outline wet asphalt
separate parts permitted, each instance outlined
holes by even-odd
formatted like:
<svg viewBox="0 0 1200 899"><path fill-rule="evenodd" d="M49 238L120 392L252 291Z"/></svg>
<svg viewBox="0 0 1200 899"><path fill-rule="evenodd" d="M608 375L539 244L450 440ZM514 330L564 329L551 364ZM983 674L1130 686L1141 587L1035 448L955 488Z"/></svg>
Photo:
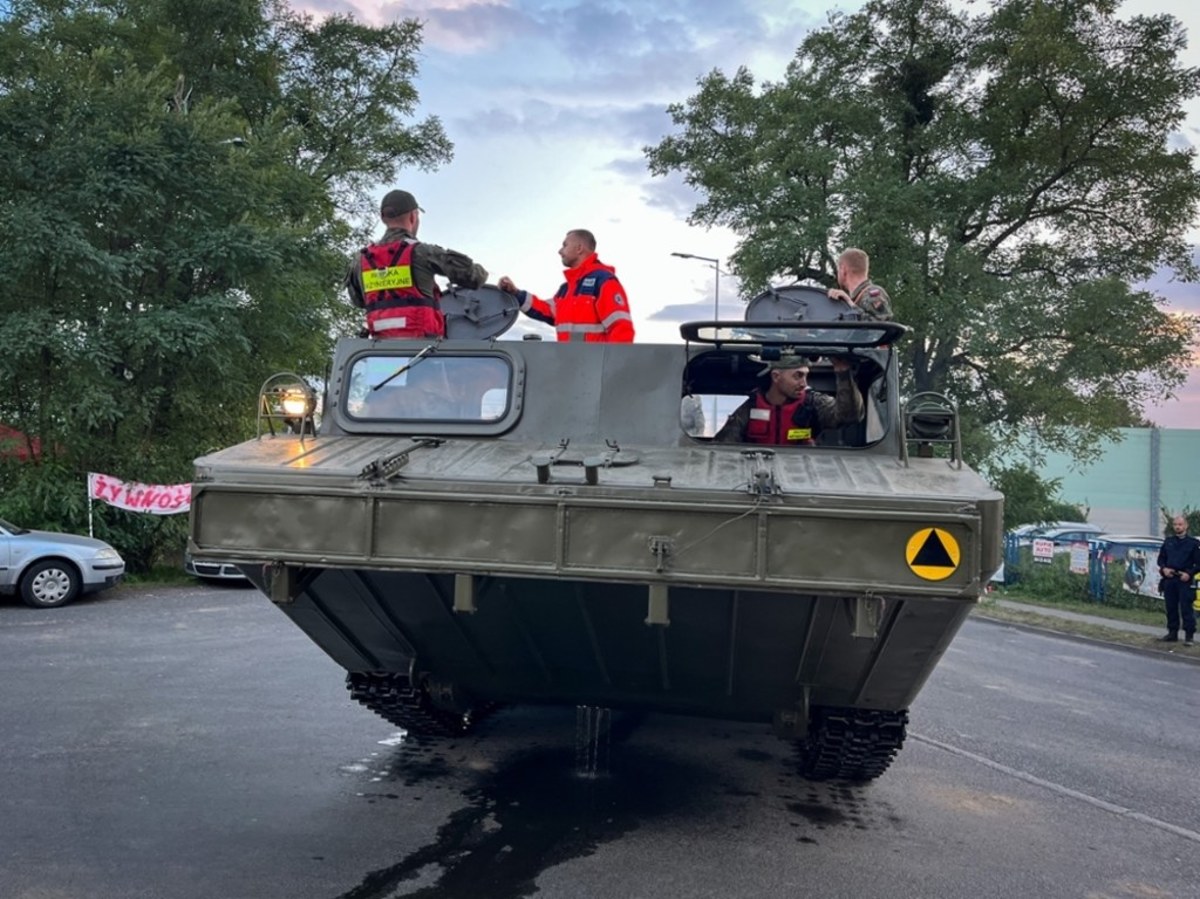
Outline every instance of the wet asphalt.
<svg viewBox="0 0 1200 899"><path fill-rule="evenodd" d="M122 588L59 610L35 610L0 600L0 899L190 899L196 897L379 899L394 897L963 897L1200 897L1200 822L1196 747L1200 746L1200 667L972 620L966 624L912 710L909 742L887 774L868 787L808 783L796 775L792 749L765 728L669 716L616 714L598 777L578 775L574 709L517 708L498 713L479 736L432 744L408 744L390 725L348 700L341 672L258 592L247 589L198 586L152 590Z"/></svg>

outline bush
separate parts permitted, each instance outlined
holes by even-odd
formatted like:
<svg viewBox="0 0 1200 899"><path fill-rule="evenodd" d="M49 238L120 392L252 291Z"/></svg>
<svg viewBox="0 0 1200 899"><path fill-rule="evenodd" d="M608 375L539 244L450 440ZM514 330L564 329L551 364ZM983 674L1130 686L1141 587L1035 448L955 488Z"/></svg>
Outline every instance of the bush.
<svg viewBox="0 0 1200 899"><path fill-rule="evenodd" d="M1006 582L1011 585L1019 584L1021 592L1033 598L1049 601L1064 601L1086 603L1101 603L1118 608L1160 611L1163 603L1158 596L1149 596L1124 589L1125 562L1113 562L1104 566L1102 596L1096 596L1093 591L1092 573L1085 574L1073 573L1069 570L1070 556L1067 552L1057 553L1049 563L1033 561L1031 547L1023 546L1018 549L1018 558L1015 564L1006 564ZM1146 577L1152 585L1157 579L1157 572L1152 566ZM1094 556L1089 562L1090 567L1099 563Z"/></svg>
<svg viewBox="0 0 1200 899"><path fill-rule="evenodd" d="M38 463L6 462L0 465L0 517L26 528L81 534L89 533L86 478L53 460ZM129 512L96 502L92 514L94 536L109 543L121 553L131 573L143 573L160 563L178 564L182 549L186 545L188 522L186 515L159 516Z"/></svg>
<svg viewBox="0 0 1200 899"><path fill-rule="evenodd" d="M1032 597L1051 601L1064 600L1079 602L1093 601L1089 589L1089 576L1081 574L1074 574L1069 571L1069 553L1056 554L1049 563L1033 561L1031 548L1026 546L1019 549L1019 558L1008 578L1010 582L1019 583L1022 591Z"/></svg>

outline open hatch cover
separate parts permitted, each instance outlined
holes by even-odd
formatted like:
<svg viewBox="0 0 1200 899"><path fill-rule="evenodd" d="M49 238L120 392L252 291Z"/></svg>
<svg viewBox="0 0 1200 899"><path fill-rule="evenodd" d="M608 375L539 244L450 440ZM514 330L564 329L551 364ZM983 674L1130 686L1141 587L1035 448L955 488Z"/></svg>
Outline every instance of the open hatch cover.
<svg viewBox="0 0 1200 899"><path fill-rule="evenodd" d="M798 347L836 350L841 349L868 348L891 344L909 330L906 326L890 321L880 321L864 318L858 309L842 301L829 298L824 289L806 285L794 285L786 287L769 288L747 303L744 322L714 321L689 322L680 327L684 340L717 345L734 345L758 347Z"/></svg>
<svg viewBox="0 0 1200 899"><path fill-rule="evenodd" d="M453 286L443 294L440 302L446 321L446 335L448 339L472 339L485 340L498 337L510 328L519 316L519 299L491 284L473 289Z"/></svg>

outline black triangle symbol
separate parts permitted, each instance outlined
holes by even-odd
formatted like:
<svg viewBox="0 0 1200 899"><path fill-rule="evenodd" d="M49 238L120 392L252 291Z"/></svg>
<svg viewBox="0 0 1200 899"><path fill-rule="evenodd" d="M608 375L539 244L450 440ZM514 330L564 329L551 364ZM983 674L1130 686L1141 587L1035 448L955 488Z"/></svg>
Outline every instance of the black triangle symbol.
<svg viewBox="0 0 1200 899"><path fill-rule="evenodd" d="M925 542L910 564L914 567L937 567L953 568L957 565L950 556L938 535L936 530L932 530Z"/></svg>

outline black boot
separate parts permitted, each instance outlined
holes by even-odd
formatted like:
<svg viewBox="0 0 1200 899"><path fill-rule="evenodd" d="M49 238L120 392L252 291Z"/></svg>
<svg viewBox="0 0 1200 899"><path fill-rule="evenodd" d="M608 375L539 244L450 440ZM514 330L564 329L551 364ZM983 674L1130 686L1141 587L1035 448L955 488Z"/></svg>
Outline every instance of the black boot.
<svg viewBox="0 0 1200 899"><path fill-rule="evenodd" d="M1158 642L1177 642L1178 638L1177 636L1177 632L1170 632L1162 637L1158 638Z"/></svg>
<svg viewBox="0 0 1200 899"><path fill-rule="evenodd" d="M1185 633L1184 644L1187 645L1194 645L1194 633L1190 632Z"/></svg>

